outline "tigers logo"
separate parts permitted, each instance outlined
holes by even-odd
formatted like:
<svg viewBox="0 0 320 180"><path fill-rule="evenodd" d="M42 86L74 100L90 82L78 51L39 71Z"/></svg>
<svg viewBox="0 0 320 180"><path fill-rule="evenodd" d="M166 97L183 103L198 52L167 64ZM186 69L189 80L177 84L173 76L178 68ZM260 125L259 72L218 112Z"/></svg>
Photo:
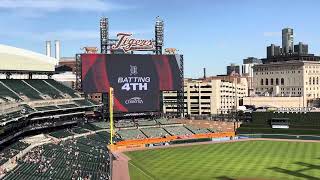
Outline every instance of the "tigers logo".
<svg viewBox="0 0 320 180"><path fill-rule="evenodd" d="M131 66L130 64L130 76L135 75L139 74L138 73L137 68L137 66Z"/></svg>
<svg viewBox="0 0 320 180"><path fill-rule="evenodd" d="M111 50L116 50L120 49L124 51L126 53L130 51L143 50L154 50L155 48L155 44L153 40L149 40L135 39L131 38L131 35L133 34L127 33L118 33L117 36L118 40L117 43L111 46Z"/></svg>

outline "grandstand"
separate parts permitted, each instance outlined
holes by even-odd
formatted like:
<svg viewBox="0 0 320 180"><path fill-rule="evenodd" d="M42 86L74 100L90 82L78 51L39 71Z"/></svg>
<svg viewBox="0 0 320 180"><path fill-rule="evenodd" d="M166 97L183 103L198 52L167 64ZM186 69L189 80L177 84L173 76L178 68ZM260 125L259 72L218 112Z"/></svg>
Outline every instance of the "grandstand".
<svg viewBox="0 0 320 180"><path fill-rule="evenodd" d="M13 144L8 146L0 146L1 151L0 152L0 166L7 162L8 160L16 155L22 150L28 147L29 145L29 144L19 141L18 141Z"/></svg>
<svg viewBox="0 0 320 180"><path fill-rule="evenodd" d="M168 127L163 128L172 135L174 136L187 135L192 135L193 133L189 130L183 126L172 126Z"/></svg>
<svg viewBox="0 0 320 180"><path fill-rule="evenodd" d="M49 134L52 136L58 138L63 138L74 135L70 130L66 129L62 129L62 130L55 131Z"/></svg>
<svg viewBox="0 0 320 180"><path fill-rule="evenodd" d="M10 99L27 101L28 100L37 100L50 99L73 98L78 98L80 97L77 92L63 85L62 84L50 79L46 80L40 79L25 80L15 79L4 79L0 80L0 96L6 98L6 97L10 97ZM84 103L86 102L81 101Z"/></svg>
<svg viewBox="0 0 320 180"><path fill-rule="evenodd" d="M148 138L156 138L170 136L178 136L198 134L202 134L213 133L217 132L215 129L201 128L189 125L185 125L177 122L168 120L168 119L163 118L159 121L159 119L155 120L141 120L141 119L133 121L128 120L115 123L115 128L119 130L115 131L121 140L139 139ZM164 124L159 123L161 122Z"/></svg>
<svg viewBox="0 0 320 180"><path fill-rule="evenodd" d="M82 97L75 91L65 86L60 83L50 79L0 79L0 95L1 99L0 103L2 104L0 108L0 145L18 136L30 131L65 125L68 124L76 124L84 119L87 111L88 113L94 111L101 106ZM51 119L57 119L54 121Z"/></svg>
<svg viewBox="0 0 320 180"><path fill-rule="evenodd" d="M181 124L174 121L169 121L169 120L165 118L163 118L155 120L160 124L162 125L166 125L179 124Z"/></svg>
<svg viewBox="0 0 320 180"><path fill-rule="evenodd" d="M35 147L20 160L18 160L18 165L14 170L10 172L3 178L4 180L27 179L105 179L109 179L109 166L110 160L106 144L108 144L108 133L104 132L98 132L98 133L84 137L62 141L57 144L51 143ZM23 148L21 144L21 148Z"/></svg>
<svg viewBox="0 0 320 180"><path fill-rule="evenodd" d="M126 130L121 130L117 131L117 133L121 139L125 140L134 139L143 139L147 137L138 129L128 129Z"/></svg>
<svg viewBox="0 0 320 180"><path fill-rule="evenodd" d="M189 126L184 126L193 133L196 134L200 134L211 133L211 131L207 129L203 128L200 128L188 125Z"/></svg>
<svg viewBox="0 0 320 180"><path fill-rule="evenodd" d="M157 121L153 120L137 120L136 122L137 126L154 126L158 124Z"/></svg>
<svg viewBox="0 0 320 180"><path fill-rule="evenodd" d="M162 128L145 128L143 129L140 130L149 138L162 137L164 137L169 136L170 134Z"/></svg>
<svg viewBox="0 0 320 180"><path fill-rule="evenodd" d="M134 122L133 122L129 120L120 120L122 121L118 121L115 123L115 127L118 128L123 128L134 127L135 126Z"/></svg>
<svg viewBox="0 0 320 180"><path fill-rule="evenodd" d="M79 97L79 93L78 93L72 89L66 86L65 86L62 84L51 79L48 79L44 80L44 81L49 84L53 87L61 92L70 96L73 98L75 98Z"/></svg>

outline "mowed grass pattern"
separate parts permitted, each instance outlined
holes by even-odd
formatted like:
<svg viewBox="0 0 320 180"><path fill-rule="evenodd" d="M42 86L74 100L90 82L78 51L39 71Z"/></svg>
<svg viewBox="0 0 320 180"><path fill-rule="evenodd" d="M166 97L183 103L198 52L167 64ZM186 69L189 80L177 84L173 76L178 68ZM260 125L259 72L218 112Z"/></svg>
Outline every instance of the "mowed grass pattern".
<svg viewBox="0 0 320 180"><path fill-rule="evenodd" d="M245 141L241 142L226 143L189 146L170 148L148 150L131 152L125 152L131 159L129 162L130 180L146 180L150 179L169 180L192 180L231 179L248 178L271 179L279 180L294 179L309 179L320 180L320 143L304 142L259 141Z"/></svg>

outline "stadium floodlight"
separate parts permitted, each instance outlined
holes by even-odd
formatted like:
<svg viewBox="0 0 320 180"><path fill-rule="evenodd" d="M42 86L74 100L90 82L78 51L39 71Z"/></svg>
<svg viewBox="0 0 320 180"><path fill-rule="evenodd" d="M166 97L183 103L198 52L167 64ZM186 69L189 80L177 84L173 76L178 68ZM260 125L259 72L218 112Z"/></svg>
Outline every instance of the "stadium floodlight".
<svg viewBox="0 0 320 180"><path fill-rule="evenodd" d="M106 54L107 52L108 41L109 35L108 31L109 27L108 18L104 17L100 19L100 37L101 49L101 53L102 53Z"/></svg>
<svg viewBox="0 0 320 180"><path fill-rule="evenodd" d="M162 54L162 49L164 42L164 22L159 16L156 18L155 31L155 42L156 54Z"/></svg>

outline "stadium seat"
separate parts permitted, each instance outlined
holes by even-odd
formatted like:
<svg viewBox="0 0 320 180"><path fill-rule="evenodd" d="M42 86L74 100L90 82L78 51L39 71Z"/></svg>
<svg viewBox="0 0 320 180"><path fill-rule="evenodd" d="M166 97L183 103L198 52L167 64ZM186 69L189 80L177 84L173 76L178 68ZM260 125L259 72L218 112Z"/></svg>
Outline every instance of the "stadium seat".
<svg viewBox="0 0 320 180"><path fill-rule="evenodd" d="M49 79L45 80L45 81L61 91L61 92L65 93L69 95L73 98L77 98L79 97L74 90L56 81L51 79Z"/></svg>
<svg viewBox="0 0 320 180"><path fill-rule="evenodd" d="M170 134L162 128L144 128L140 130L144 133L144 134L148 136L148 138L160 137L169 136Z"/></svg>
<svg viewBox="0 0 320 180"><path fill-rule="evenodd" d="M57 144L47 144L33 148L22 160L18 161L18 166L12 171L7 174L3 179L5 180L28 179L32 180L34 179L38 180L57 179L84 179L87 177L91 179L108 179L109 168L109 163L110 163L108 151L106 145L108 143L109 135L107 132L102 132L85 137L63 141Z"/></svg>
<svg viewBox="0 0 320 180"><path fill-rule="evenodd" d="M189 130L187 129L183 126L172 126L168 127L163 128L170 133L172 135L192 135L193 133Z"/></svg>
<svg viewBox="0 0 320 180"><path fill-rule="evenodd" d="M129 129L127 130L121 130L117 131L117 133L123 140L136 139L142 139L147 137L138 129Z"/></svg>
<svg viewBox="0 0 320 180"><path fill-rule="evenodd" d="M26 82L33 87L39 91L43 94L49 95L51 97L55 99L56 98L61 98L64 96L61 96L60 92L55 89L49 85L43 80L39 79L31 79L29 80L25 80L25 82Z"/></svg>
<svg viewBox="0 0 320 180"><path fill-rule="evenodd" d="M43 99L39 96L41 95L35 90L29 86L22 80L11 79L7 79L5 80L1 80L1 82L2 82L15 92L20 95L24 95L28 97L28 98L32 100L36 100Z"/></svg>

